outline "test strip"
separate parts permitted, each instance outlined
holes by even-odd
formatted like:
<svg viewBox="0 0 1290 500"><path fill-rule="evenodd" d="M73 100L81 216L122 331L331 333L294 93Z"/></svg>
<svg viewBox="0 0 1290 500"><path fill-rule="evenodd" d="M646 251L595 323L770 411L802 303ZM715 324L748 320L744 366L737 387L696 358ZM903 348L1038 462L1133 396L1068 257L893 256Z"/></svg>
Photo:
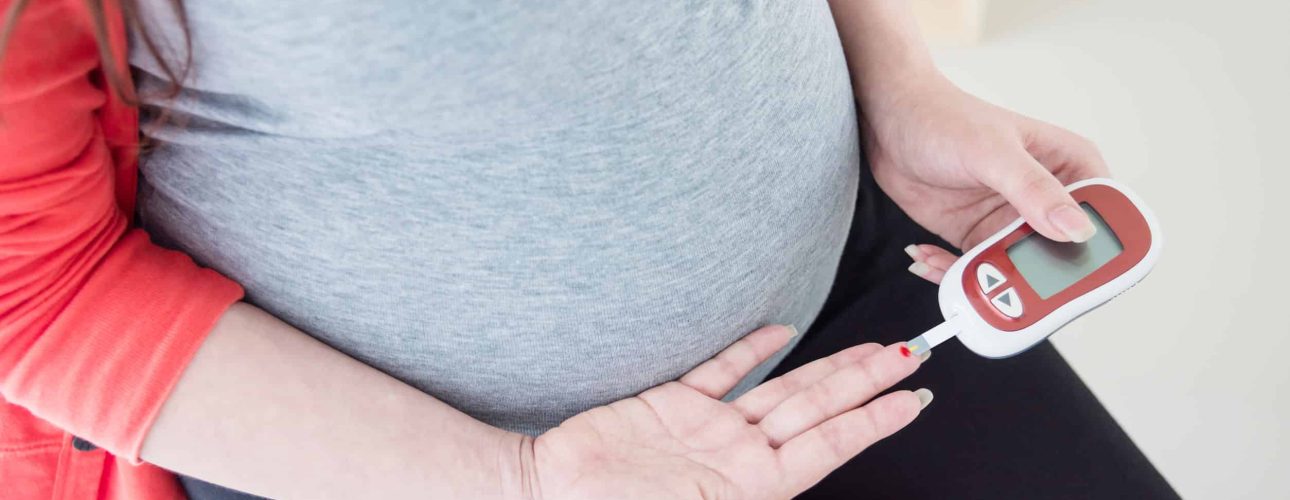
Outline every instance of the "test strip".
<svg viewBox="0 0 1290 500"><path fill-rule="evenodd" d="M913 355L920 355L929 351L933 348L958 334L960 330L955 320L951 319L940 324L921 335L907 342L906 346Z"/></svg>

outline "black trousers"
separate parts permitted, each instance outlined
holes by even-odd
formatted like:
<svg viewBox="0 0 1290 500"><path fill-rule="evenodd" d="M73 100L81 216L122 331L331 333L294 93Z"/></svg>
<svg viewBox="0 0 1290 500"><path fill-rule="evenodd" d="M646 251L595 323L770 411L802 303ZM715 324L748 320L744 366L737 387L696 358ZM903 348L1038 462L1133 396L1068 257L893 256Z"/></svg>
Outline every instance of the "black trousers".
<svg viewBox="0 0 1290 500"><path fill-rule="evenodd" d="M1051 345L1046 342L1016 357L993 361L978 357L953 340L938 346L924 366L898 387L910 389L928 387L936 399L910 426L868 449L800 497L810 499L1174 499L1177 495ZM907 272L910 261L902 247L912 243L938 243L952 248L911 221L874 183L866 165L855 216L834 287L820 315L794 352L773 372L772 377L854 345L869 342L888 344L911 339L942 321L937 302L937 287Z"/></svg>

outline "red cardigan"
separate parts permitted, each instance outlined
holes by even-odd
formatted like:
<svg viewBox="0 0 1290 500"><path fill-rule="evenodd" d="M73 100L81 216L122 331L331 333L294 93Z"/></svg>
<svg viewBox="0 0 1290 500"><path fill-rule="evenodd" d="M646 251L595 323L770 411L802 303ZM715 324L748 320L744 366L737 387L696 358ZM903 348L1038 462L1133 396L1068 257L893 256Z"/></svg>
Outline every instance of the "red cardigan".
<svg viewBox="0 0 1290 500"><path fill-rule="evenodd" d="M83 0L32 0L22 13L0 61L0 490L5 498L174 498L184 496L171 473L138 461L143 439L174 384L216 320L242 293L241 287L215 272L199 267L188 256L153 245L143 231L129 227L136 187L138 114L106 87L91 18ZM117 1L105 0L112 49L120 74L127 76L125 27ZM5 16L15 0L0 0L0 16Z"/></svg>

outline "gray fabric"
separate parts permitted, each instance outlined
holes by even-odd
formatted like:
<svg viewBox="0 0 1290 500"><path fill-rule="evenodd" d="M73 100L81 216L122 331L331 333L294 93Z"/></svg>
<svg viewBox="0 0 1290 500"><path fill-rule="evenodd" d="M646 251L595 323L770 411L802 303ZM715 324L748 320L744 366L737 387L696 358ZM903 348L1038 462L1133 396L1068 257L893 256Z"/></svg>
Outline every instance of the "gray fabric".
<svg viewBox="0 0 1290 500"><path fill-rule="evenodd" d="M677 377L755 328L774 321L809 328L830 288L852 215L858 172L856 117L845 62L826 2L388 1L187 1L195 47L193 72L177 100L148 97L148 109L170 109L172 120L146 130L161 143L142 162L141 218L159 242L176 247L244 285L249 300L311 335L490 424L535 435L586 409L614 401ZM155 63L136 42L131 57L144 92L164 86ZM179 31L159 17L151 26L172 44ZM144 12L163 12L165 0L145 0Z"/></svg>

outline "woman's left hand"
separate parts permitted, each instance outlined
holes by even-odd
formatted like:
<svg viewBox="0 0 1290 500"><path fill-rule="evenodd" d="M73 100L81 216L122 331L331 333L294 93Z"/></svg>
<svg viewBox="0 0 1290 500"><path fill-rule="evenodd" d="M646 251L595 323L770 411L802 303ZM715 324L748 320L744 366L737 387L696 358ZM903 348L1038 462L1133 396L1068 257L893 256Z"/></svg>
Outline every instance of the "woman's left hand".
<svg viewBox="0 0 1290 500"><path fill-rule="evenodd" d="M1109 176L1109 170L1092 142L1067 130L1003 109L962 91L938 73L903 80L862 96L864 146L877 183L911 218L940 237L963 248L971 248L1020 215L1041 234L1056 241L1085 241L1095 233L1094 226L1063 186L1085 178ZM933 245L919 245L907 249L916 262L910 270L936 283L955 256Z"/></svg>

